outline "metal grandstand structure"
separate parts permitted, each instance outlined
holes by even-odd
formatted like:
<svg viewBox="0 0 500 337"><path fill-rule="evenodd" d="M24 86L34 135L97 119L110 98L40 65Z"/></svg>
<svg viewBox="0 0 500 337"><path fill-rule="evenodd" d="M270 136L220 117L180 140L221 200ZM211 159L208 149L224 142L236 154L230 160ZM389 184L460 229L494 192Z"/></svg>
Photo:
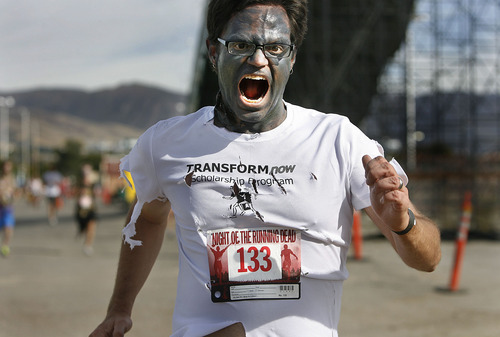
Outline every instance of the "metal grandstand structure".
<svg viewBox="0 0 500 337"><path fill-rule="evenodd" d="M500 0L418 0L408 28L405 41L380 78L377 93L372 101L370 116L362 123L367 132L374 131L372 136L386 142L386 146L400 156L407 169L418 181L414 189L425 203L431 214L438 219L442 228L453 229L459 221L460 208L452 205L460 205L460 198L466 189L473 193L474 209L471 229L482 234L492 234L498 237L500 230L498 223L500 204Z"/></svg>

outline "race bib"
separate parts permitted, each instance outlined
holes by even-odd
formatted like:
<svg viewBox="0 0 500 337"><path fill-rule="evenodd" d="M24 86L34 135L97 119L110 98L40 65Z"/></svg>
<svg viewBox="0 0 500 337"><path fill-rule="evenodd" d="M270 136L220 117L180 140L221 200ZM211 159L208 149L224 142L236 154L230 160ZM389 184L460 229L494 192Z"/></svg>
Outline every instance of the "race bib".
<svg viewBox="0 0 500 337"><path fill-rule="evenodd" d="M227 229L208 231L207 242L208 257L211 279L212 302L220 302L244 300L273 299L300 299L301 246L300 241L300 232L294 229L274 228L244 229Z"/></svg>

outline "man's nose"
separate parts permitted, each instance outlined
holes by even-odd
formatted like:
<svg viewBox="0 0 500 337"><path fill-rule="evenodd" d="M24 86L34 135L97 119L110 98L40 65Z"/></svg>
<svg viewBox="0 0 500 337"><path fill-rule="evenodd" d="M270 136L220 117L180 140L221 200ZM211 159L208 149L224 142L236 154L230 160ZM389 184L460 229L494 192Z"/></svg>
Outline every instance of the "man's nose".
<svg viewBox="0 0 500 337"><path fill-rule="evenodd" d="M253 55L249 56L248 61L251 64L260 67L265 66L268 64L268 60L264 53L264 50L262 46L257 46L255 51Z"/></svg>

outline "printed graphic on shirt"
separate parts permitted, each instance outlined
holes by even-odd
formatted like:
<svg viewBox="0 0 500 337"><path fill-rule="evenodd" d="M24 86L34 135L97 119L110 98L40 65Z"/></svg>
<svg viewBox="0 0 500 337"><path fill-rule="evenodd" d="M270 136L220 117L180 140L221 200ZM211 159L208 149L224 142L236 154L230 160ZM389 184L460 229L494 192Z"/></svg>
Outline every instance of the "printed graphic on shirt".
<svg viewBox="0 0 500 337"><path fill-rule="evenodd" d="M219 302L242 300L271 299L296 299L300 297L301 248L300 241L300 232L294 229L276 228L261 228L257 229L225 229L208 231L207 238L208 261L210 270L211 282L212 301Z"/></svg>
<svg viewBox="0 0 500 337"><path fill-rule="evenodd" d="M230 217L234 218L240 215L244 215L249 212L253 213L257 217L262 221L264 221L263 216L256 210L254 208L252 201L252 196L257 194L256 189L254 189L254 192L244 187L240 188L235 182L231 188L231 195L223 198L234 201L229 207L231 211Z"/></svg>
<svg viewBox="0 0 500 337"><path fill-rule="evenodd" d="M227 185L227 193L222 198L231 202L228 205L228 213L223 217L232 218L236 218L240 216L247 216L252 214L263 222L265 221L264 216L259 210L254 207L254 201L262 190L271 191L278 194L286 195L287 191L286 187L294 184L294 180L292 176L297 166L293 164L279 166L244 164L240 160L240 164L220 163L208 163L186 164L187 173L183 181L190 187L195 184L210 183L218 183Z"/></svg>

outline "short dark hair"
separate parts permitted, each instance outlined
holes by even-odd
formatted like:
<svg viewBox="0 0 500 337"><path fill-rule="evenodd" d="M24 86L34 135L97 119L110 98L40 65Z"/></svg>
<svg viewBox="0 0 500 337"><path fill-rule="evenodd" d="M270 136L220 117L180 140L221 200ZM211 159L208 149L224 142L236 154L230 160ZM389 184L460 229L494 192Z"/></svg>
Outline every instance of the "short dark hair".
<svg viewBox="0 0 500 337"><path fill-rule="evenodd" d="M207 17L207 21L208 39L214 43L216 43L218 37L220 37L230 19L237 13L248 7L256 5L272 5L281 6L286 12L290 22L291 28L291 42L298 47L301 45L307 30L307 0L211 0L208 6Z"/></svg>

